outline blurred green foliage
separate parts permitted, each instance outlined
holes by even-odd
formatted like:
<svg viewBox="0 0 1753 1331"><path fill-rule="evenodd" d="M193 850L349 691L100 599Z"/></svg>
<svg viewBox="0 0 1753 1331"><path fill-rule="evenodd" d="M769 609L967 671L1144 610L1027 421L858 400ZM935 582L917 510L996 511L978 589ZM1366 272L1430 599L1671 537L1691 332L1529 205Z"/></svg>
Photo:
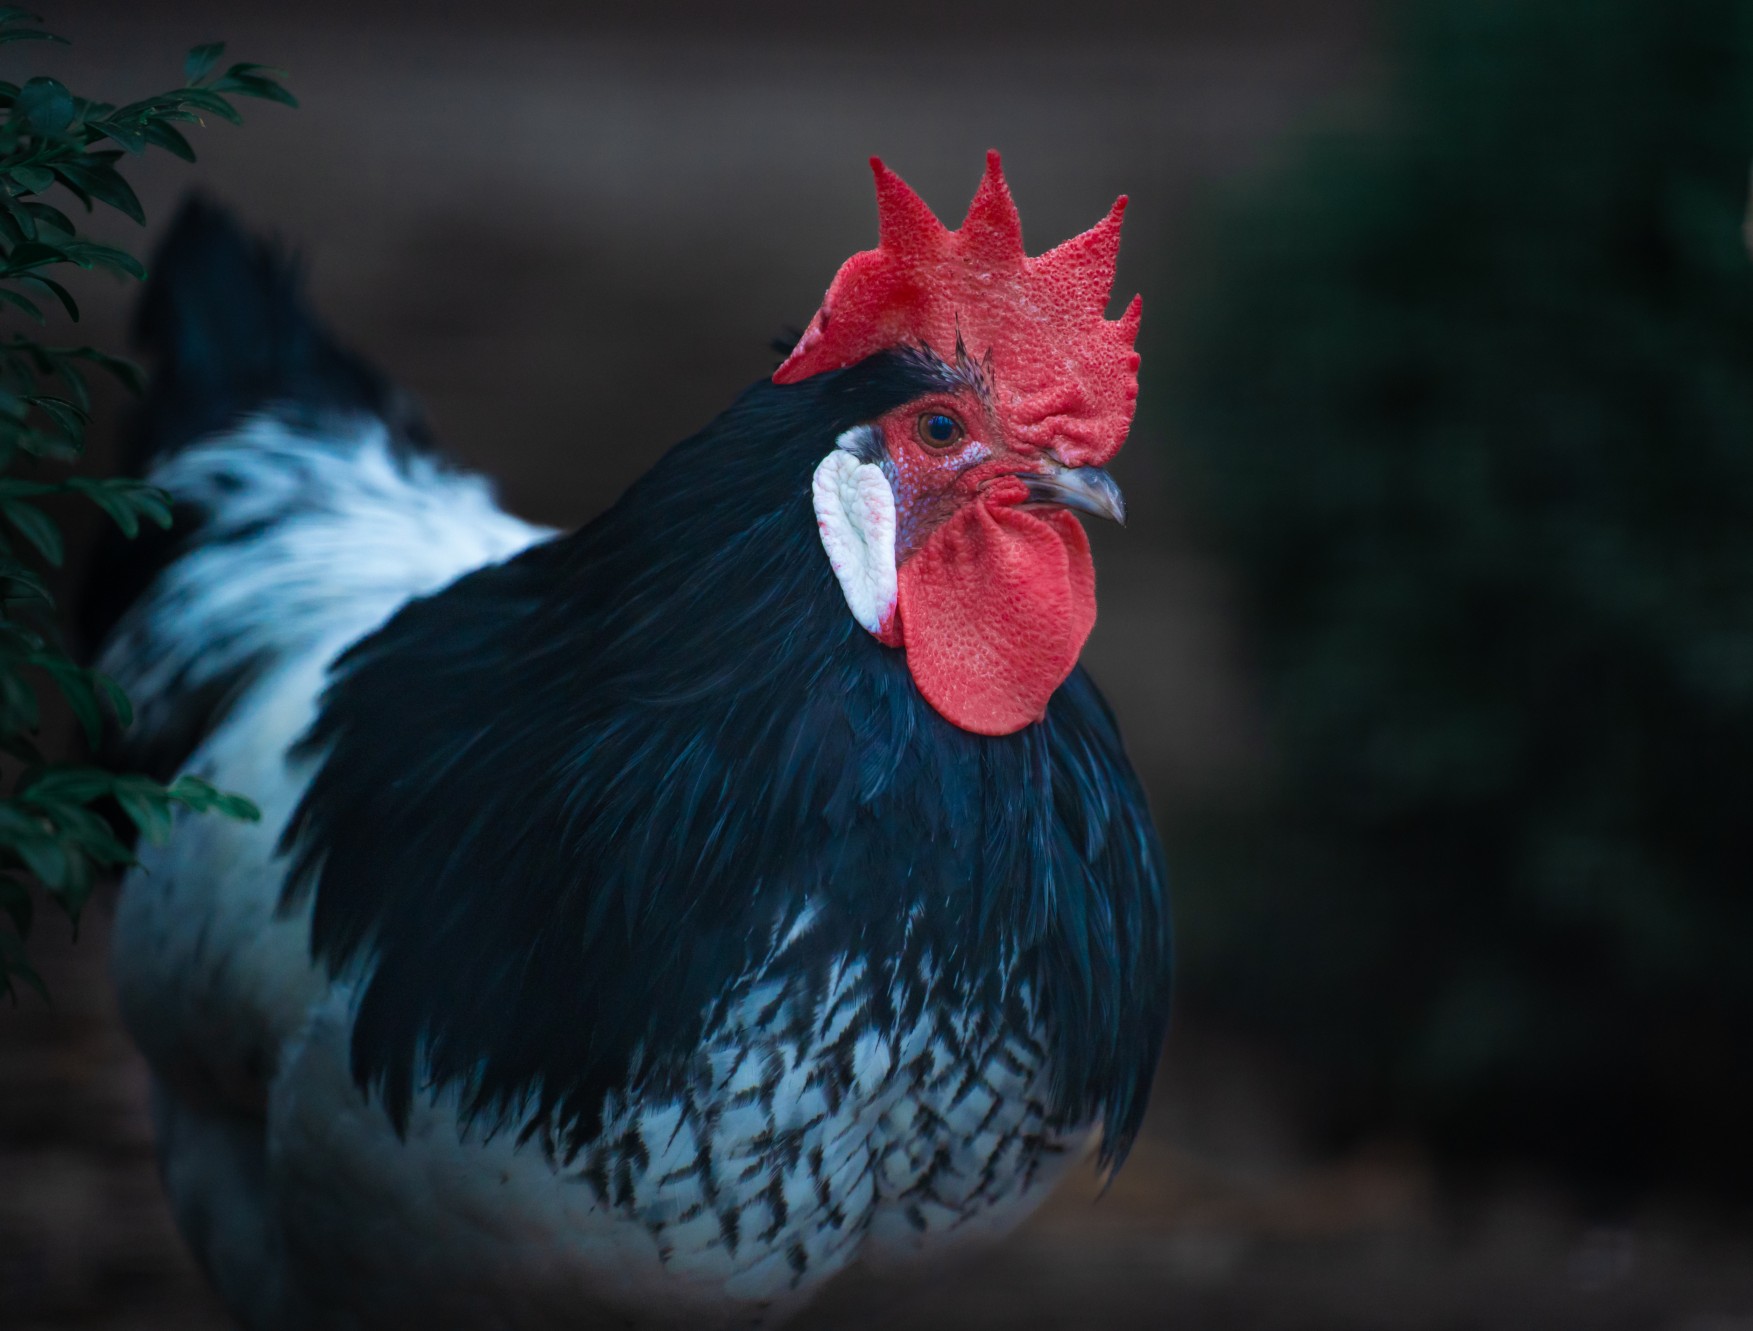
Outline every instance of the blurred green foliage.
<svg viewBox="0 0 1753 1331"><path fill-rule="evenodd" d="M1225 207L1211 231L1174 388L1193 485L1240 583L1276 750L1272 795L1225 826L1190 827L1180 887L1187 1000L1193 1009L1272 1032L1298 1056L1326 1129L1337 1136L1413 1124L1457 1160L1479 1151L1526 1153L1582 1176L1634 1186L1676 1169L1703 1183L1753 1179L1753 279L1742 230L1753 150L1753 6L1742 0L1420 0L1403 8L1391 89L1366 127L1294 144L1290 162Z"/></svg>
<svg viewBox="0 0 1753 1331"><path fill-rule="evenodd" d="M166 786L145 776L59 760L36 745L45 689L58 694L96 747L107 713L125 726L130 703L113 681L77 662L64 644L56 602L42 568L61 565L64 544L58 520L43 501L66 494L98 505L128 538L145 522L169 526L169 497L138 481L68 475L83 451L91 404L86 375L96 369L136 389L140 373L130 364L93 346L53 347L13 328L0 330L0 750L5 793L0 794L0 992L13 993L17 981L42 989L23 952L42 893L75 921L100 875L134 862L132 852L114 830L112 810L154 841L169 835L173 807L251 818L259 816L251 803L187 775ZM89 240L61 205L106 206L144 224L140 203L120 167L155 146L189 162L195 153L180 127L212 117L239 123L231 97L247 96L296 105L273 71L252 63L220 67L223 45L207 44L188 53L181 88L122 105L79 97L52 77L0 82L0 320L47 325L51 313L78 321L78 304L61 279L68 269L103 270L131 280L146 275L138 260L122 249ZM0 49L60 41L23 10L0 6Z"/></svg>

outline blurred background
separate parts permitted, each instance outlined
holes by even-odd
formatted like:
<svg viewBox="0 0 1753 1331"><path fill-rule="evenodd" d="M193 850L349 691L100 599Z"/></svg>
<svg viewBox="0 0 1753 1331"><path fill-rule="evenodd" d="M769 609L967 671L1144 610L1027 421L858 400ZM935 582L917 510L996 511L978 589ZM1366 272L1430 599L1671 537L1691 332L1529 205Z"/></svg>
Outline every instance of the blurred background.
<svg viewBox="0 0 1753 1331"><path fill-rule="evenodd" d="M1146 294L1141 418L1115 469L1135 515L1125 532L1096 532L1102 616L1085 658L1117 707L1171 849L1180 942L1180 1006L1145 1137L1112 1188L1075 1180L1012 1240L885 1305L856 1283L829 1295L823 1326L1753 1330L1753 270L1743 229L1753 148L1753 10L1742 0L1091 0L956 8L905 0L870 9L665 3L83 0L44 7L72 48L7 47L0 78L44 72L114 101L167 87L197 41L287 69L302 110L245 103L246 127L202 130L196 168L152 158L134 177L155 228L193 184L306 255L316 302L344 336L421 396L453 452L498 478L513 509L551 523L579 523L774 363L768 340L807 319L840 260L876 239L866 155L878 152L953 221L997 145L1037 252L1095 221L1119 191L1132 195L1118 295ZM54 999L0 1011L0 1327L222 1327L174 1235L153 1174L141 1067L116 1025L104 971L107 904L95 905L76 944L45 918L33 949ZM89 341L118 345L131 293L100 282L81 292Z"/></svg>

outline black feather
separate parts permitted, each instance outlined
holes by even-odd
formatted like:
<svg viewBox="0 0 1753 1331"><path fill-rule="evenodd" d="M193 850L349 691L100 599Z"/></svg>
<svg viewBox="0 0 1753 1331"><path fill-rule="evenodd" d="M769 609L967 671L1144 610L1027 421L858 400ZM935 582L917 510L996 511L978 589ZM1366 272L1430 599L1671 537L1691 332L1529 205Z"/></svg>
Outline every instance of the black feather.
<svg viewBox="0 0 1753 1331"><path fill-rule="evenodd" d="M142 473L153 459L228 426L241 416L270 406L290 421L319 423L327 416L366 414L385 421L393 438L410 448L430 448L430 433L412 398L359 356L341 345L307 308L300 265L276 245L247 233L228 211L198 196L186 199L155 254L148 285L135 315L135 341L155 362L154 380L134 436L130 465Z"/></svg>
<svg viewBox="0 0 1753 1331"><path fill-rule="evenodd" d="M332 418L365 414L382 420L399 447L429 450L430 433L411 397L362 359L339 344L307 309L299 265L273 245L247 233L228 211L196 195L184 202L153 256L150 279L135 314L135 344L154 363L153 379L126 440L123 473L143 477L156 461L234 424L240 417L270 409L290 422L315 427ZM168 531L147 526L134 541L107 530L80 596L77 628L81 642L93 652L162 571L203 536L201 511L179 504ZM147 740L123 738L122 757L164 779L177 772L200 739L214 728L247 682L252 667L245 663L234 673L183 690L174 725L159 727Z"/></svg>
<svg viewBox="0 0 1753 1331"><path fill-rule="evenodd" d="M415 1094L459 1084L471 1112L499 1120L535 1091L523 1128L556 1114L571 1146L594 1137L608 1092L675 1084L708 1019L807 902L820 921L779 959L780 972L807 994L845 954L869 959L863 1019L889 1026L943 999L980 1004L994 1021L1022 1022L1024 1007L1002 991L1009 961L1019 958L1050 1032L1058 1117L1105 1116L1107 1158L1122 1156L1138 1126L1166 1022L1169 938L1160 845L1107 706L1081 669L1056 693L1044 722L995 740L947 724L919 696L900 652L881 646L852 621L820 547L809 496L812 470L839 433L935 386L937 370L915 355L889 355L790 387L759 383L707 429L676 448L595 523L411 604L344 657L306 747L323 760L285 839L295 859L288 904L314 891L313 950L331 969L368 968L353 1043L354 1072L402 1122Z"/></svg>

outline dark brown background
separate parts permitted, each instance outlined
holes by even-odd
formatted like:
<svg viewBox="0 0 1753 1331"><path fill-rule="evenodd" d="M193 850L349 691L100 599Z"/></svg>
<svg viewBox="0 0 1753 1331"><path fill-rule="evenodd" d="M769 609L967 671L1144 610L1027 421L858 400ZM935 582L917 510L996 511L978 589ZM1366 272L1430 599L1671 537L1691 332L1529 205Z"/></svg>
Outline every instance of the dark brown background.
<svg viewBox="0 0 1753 1331"><path fill-rule="evenodd" d="M1174 309L1187 231L1215 190L1262 167L1288 133L1314 116L1346 115L1374 74L1371 14L1352 0L946 7L903 2L846 13L828 6L336 3L139 5L89 0L48 15L72 52L9 47L7 77L28 58L82 92L120 99L170 86L187 46L223 36L236 56L287 67L304 109L246 105L247 128L202 131L196 169L154 160L137 175L150 218L161 224L191 184L213 193L308 255L316 301L347 338L420 394L452 448L499 479L512 508L553 523L582 521L770 364L769 337L806 319L840 259L875 240L867 155L879 152L952 220L967 203L986 147L1000 146L1035 250L1094 222L1118 191L1132 195L1120 292L1145 291L1147 354ZM1493 1177L1465 1204L1445 1199L1410 1146L1384 1140L1337 1160L1308 1154L1269 1055L1218 1033L1181 1028L1172 1039L1148 1131L1124 1174L1098 1203L1093 1180L1077 1180L1010 1243L889 1306L856 1286L832 1295L822 1320L838 1326L1607 1327L1742 1331L1753 1328L1753 1272L1746 1241L1675 1205L1602 1227L1538 1177ZM50 923L38 949L56 1003L0 1012L0 1327L216 1327L224 1324L172 1233L152 1170L140 1065L117 1028L103 972L106 910L96 908L76 948ZM1174 441L1144 429L1115 466L1136 514L1126 533L1098 532L1102 617L1086 658L1114 699L1152 794L1164 808L1248 781L1263 747L1220 569L1192 543L1176 499ZM91 286L93 341L118 338L127 292Z"/></svg>

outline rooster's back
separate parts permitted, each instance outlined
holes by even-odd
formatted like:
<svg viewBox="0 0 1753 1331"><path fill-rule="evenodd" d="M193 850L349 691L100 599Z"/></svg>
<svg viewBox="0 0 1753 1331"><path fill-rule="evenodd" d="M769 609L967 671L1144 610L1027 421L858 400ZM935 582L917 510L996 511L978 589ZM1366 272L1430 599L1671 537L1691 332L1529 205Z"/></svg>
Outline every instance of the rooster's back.
<svg viewBox="0 0 1753 1331"><path fill-rule="evenodd" d="M444 464L405 395L330 338L306 313L292 265L209 204L188 203L159 251L137 331L157 370L133 439L132 467L171 495L177 519L170 532L105 548L84 607L84 630L138 711L121 744L123 759L164 779L186 772L249 795L263 810L260 823L185 819L167 847L145 846L120 898L113 963L125 1022L151 1062L161 1168L180 1224L228 1304L261 1325L297 1325L298 1294L286 1287L275 1220L266 1203L269 1086L330 996L331 981L309 958L308 909L282 909L284 865L276 844L308 780L315 757L300 756L297 743L313 721L331 662L408 600L437 590L474 568L509 557L545 534L499 510L486 483Z"/></svg>

